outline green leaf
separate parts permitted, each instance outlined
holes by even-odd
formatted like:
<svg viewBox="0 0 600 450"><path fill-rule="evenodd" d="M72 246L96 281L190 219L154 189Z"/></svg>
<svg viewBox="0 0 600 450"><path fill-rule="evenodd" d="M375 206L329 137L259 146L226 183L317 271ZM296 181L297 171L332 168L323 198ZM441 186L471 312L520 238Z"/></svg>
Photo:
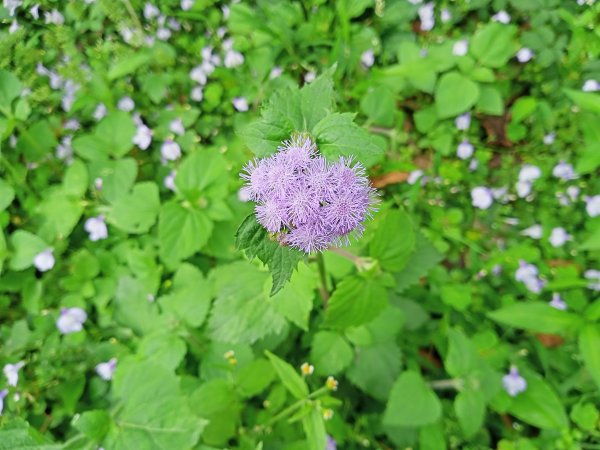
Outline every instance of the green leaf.
<svg viewBox="0 0 600 450"><path fill-rule="evenodd" d="M157 331L145 336L140 340L137 352L148 361L172 371L178 367L186 355L187 349L185 342L177 336L163 331Z"/></svg>
<svg viewBox="0 0 600 450"><path fill-rule="evenodd" d="M475 33L469 47L470 53L475 56L482 65L493 68L501 68L514 56L517 49L517 44L515 40L517 29L514 25L506 25L493 22L484 26Z"/></svg>
<svg viewBox="0 0 600 450"><path fill-rule="evenodd" d="M104 151L108 154L118 158L124 156L133 146L132 141L136 132L136 128L131 117L128 113L121 111L117 111L109 114L99 123L94 132L94 134L101 144Z"/></svg>
<svg viewBox="0 0 600 450"><path fill-rule="evenodd" d="M368 117L370 122L387 127L393 126L396 109L395 101L393 92L387 86L381 85L369 90L362 98L360 105L362 112Z"/></svg>
<svg viewBox="0 0 600 450"><path fill-rule="evenodd" d="M582 429L588 431L595 429L597 424L600 417L599 411L594 404L590 403L577 403L573 408L570 414L570 418Z"/></svg>
<svg viewBox="0 0 600 450"><path fill-rule="evenodd" d="M557 394L554 391L542 378L531 372L529 372L523 375L527 382L527 389L513 398L508 410L508 412L527 423L542 429L559 430L568 427L568 420L561 401Z"/></svg>
<svg viewBox="0 0 600 450"><path fill-rule="evenodd" d="M294 131L310 131L324 118L330 113L334 105L333 74L335 71L335 66L328 69L315 80L311 83L304 85L300 92L300 100L301 112L303 120L303 127Z"/></svg>
<svg viewBox="0 0 600 450"><path fill-rule="evenodd" d="M385 287L376 279L365 279L359 276L355 275L343 279L337 286L330 299L326 313L324 325L331 328L342 329L367 323L374 319L388 304L388 295Z"/></svg>
<svg viewBox="0 0 600 450"><path fill-rule="evenodd" d="M472 294L470 285L464 284L446 284L441 287L441 298L444 303L459 311L465 311L472 302Z"/></svg>
<svg viewBox="0 0 600 450"><path fill-rule="evenodd" d="M33 260L36 255L49 247L43 239L29 232L22 230L17 230L9 237L9 243L13 251L10 261L9 266L11 270L20 271L28 268L33 265Z"/></svg>
<svg viewBox="0 0 600 450"><path fill-rule="evenodd" d="M168 450L176 448L191 448L195 446L207 422L193 414L188 404L188 399L180 392L178 378L170 371L153 363L128 360L120 361L113 381L113 396L120 401L120 407L116 412L114 419L116 426L105 443L106 447L116 450L127 450L133 448L141 450Z"/></svg>
<svg viewBox="0 0 600 450"><path fill-rule="evenodd" d="M139 68L152 60L152 55L150 52L138 51L125 55L121 56L119 60L112 65L107 75L108 79L112 81L134 72Z"/></svg>
<svg viewBox="0 0 600 450"><path fill-rule="evenodd" d="M245 397L252 397L257 395L264 391L273 381L275 378L275 372L271 363L265 359L259 358L240 368L237 374L237 386L241 394Z"/></svg>
<svg viewBox="0 0 600 450"><path fill-rule="evenodd" d="M480 87L480 95L479 99L477 103L477 108L484 114L500 116L504 113L504 102L501 95L500 91L496 88L491 86L484 86L486 85Z"/></svg>
<svg viewBox="0 0 600 450"><path fill-rule="evenodd" d="M599 114L600 114L600 95L595 93L587 92L583 92L570 89L564 89L565 94L578 106L582 109Z"/></svg>
<svg viewBox="0 0 600 450"><path fill-rule="evenodd" d="M89 180L86 165L81 160L75 159L65 172L63 180L63 190L65 194L78 199L82 197L87 190Z"/></svg>
<svg viewBox="0 0 600 450"><path fill-rule="evenodd" d="M326 434L325 426L322 413L317 405L313 405L309 414L302 419L303 426L307 439L308 446L307 450L324 450L326 446L327 435Z"/></svg>
<svg viewBox="0 0 600 450"><path fill-rule="evenodd" d="M166 295L159 298L159 303L164 311L168 311L172 313L180 320L192 327L200 327L204 322L211 303L211 293L209 285L201 271L191 264L183 263L178 268L173 281L173 290Z"/></svg>
<svg viewBox="0 0 600 450"><path fill-rule="evenodd" d="M219 194L215 197L222 198L227 192L226 185L223 181L229 174L226 160L220 153L210 150L198 150L186 157L178 169L175 179L175 184L179 193L194 204L201 196L208 197L213 197L215 192Z"/></svg>
<svg viewBox="0 0 600 450"><path fill-rule="evenodd" d="M590 251L594 252L600 250L600 226L596 228L578 248L581 250Z"/></svg>
<svg viewBox="0 0 600 450"><path fill-rule="evenodd" d="M13 419L2 425L0 429L0 450L60 450L64 449L64 445L56 445L51 443L26 422L21 419Z"/></svg>
<svg viewBox="0 0 600 450"><path fill-rule="evenodd" d="M348 157L352 156L366 167L369 167L380 161L383 156L384 150L384 145L380 141L376 139L366 130L356 125L353 121L355 115L350 113L334 113L327 116L317 123L313 130L320 151L324 156L330 160L336 160L341 156Z"/></svg>
<svg viewBox="0 0 600 450"><path fill-rule="evenodd" d="M0 110L3 109L10 111L12 101L20 95L22 87L20 81L16 76L9 72L4 70L0 70Z"/></svg>
<svg viewBox="0 0 600 450"><path fill-rule="evenodd" d="M285 319L275 309L272 297L268 297L265 291L265 283L268 279L268 273L261 271L254 265L247 261L241 261L231 264L221 266L211 273L213 284L213 292L217 293L209 322L210 335L217 341L231 343L252 343L268 335L281 333L286 325Z"/></svg>
<svg viewBox="0 0 600 450"><path fill-rule="evenodd" d="M435 248L427 238L417 231L415 234L416 239L415 248L403 270L395 275L396 283L397 281L396 289L399 293L414 284L415 284L444 258Z"/></svg>
<svg viewBox="0 0 600 450"><path fill-rule="evenodd" d="M74 418L72 423L74 427L96 443L100 443L101 441L108 432L111 424L111 418L107 411L101 410L91 410L78 415Z"/></svg>
<svg viewBox="0 0 600 450"><path fill-rule="evenodd" d="M265 264L269 267L273 280L271 295L277 294L290 279L299 261L303 258L303 254L299 251L282 245L273 239L269 234L257 221L254 214L250 214L241 224L236 233L236 245L238 249L245 251L247 256L251 259L257 257Z"/></svg>
<svg viewBox="0 0 600 450"><path fill-rule="evenodd" d="M318 282L316 274L306 265L301 265L296 272L294 272L289 283L284 286L280 291L273 295L272 302L276 310L294 324L308 332L308 324L310 312L313 308L313 302L315 290Z"/></svg>
<svg viewBox="0 0 600 450"><path fill-rule="evenodd" d="M406 211L393 209L387 212L384 218L379 220L375 235L370 244L370 256L378 260L381 266L386 270L394 272L402 270L406 265L415 249L416 242L416 238L413 225Z"/></svg>
<svg viewBox="0 0 600 450"><path fill-rule="evenodd" d="M159 253L162 260L170 266L174 266L180 261L191 256L202 248L209 239L213 229L213 223L207 216L205 212L191 207L186 207L175 201L171 201L162 205L160 210L158 226L159 246Z"/></svg>
<svg viewBox="0 0 600 450"><path fill-rule="evenodd" d="M131 193L118 198L113 204L107 218L108 222L118 228L129 233L136 234L146 233L154 224L160 208L159 192L156 183L152 182L143 182L135 185Z"/></svg>
<svg viewBox="0 0 600 450"><path fill-rule="evenodd" d="M308 387L305 381L298 372L289 364L269 351L264 351L285 388L297 399L303 399L307 397L309 393Z"/></svg>
<svg viewBox="0 0 600 450"><path fill-rule="evenodd" d="M390 394L384 415L383 420L386 425L410 427L418 427L433 423L439 419L441 415L441 404L438 398L431 388L429 387L418 372L412 371L405 371L400 376L395 383Z"/></svg>
<svg viewBox="0 0 600 450"><path fill-rule="evenodd" d="M355 385L368 394L381 401L386 401L389 397L390 392L395 381L401 370L402 353L396 344L392 340L388 342L369 347L357 347L354 361L347 371L348 379Z"/></svg>
<svg viewBox="0 0 600 450"><path fill-rule="evenodd" d="M12 202L15 196L15 192L12 186L2 179L0 179L0 211L4 211Z"/></svg>
<svg viewBox="0 0 600 450"><path fill-rule="evenodd" d="M488 317L501 324L541 333L566 333L577 329L581 324L581 319L575 314L559 310L541 302L529 302L525 303L516 303L492 312L488 313Z"/></svg>
<svg viewBox="0 0 600 450"><path fill-rule="evenodd" d="M16 149L26 157L26 161L37 162L45 158L52 153L57 144L57 141L53 130L48 121L43 120L27 126L29 127L19 134L19 138L17 142Z"/></svg>
<svg viewBox="0 0 600 450"><path fill-rule="evenodd" d="M311 363L314 364L316 374L325 376L328 375L336 375L350 365L353 359L354 355L352 348L341 334L335 332L325 331L320 331L314 335L311 346L310 359Z"/></svg>
<svg viewBox="0 0 600 450"><path fill-rule="evenodd" d="M485 402L483 396L479 390L465 390L458 393L454 402L454 408L461 428L466 438L469 438L475 435L482 427L485 419Z"/></svg>
<svg viewBox="0 0 600 450"><path fill-rule="evenodd" d="M444 362L444 366L447 372L452 376L456 378L468 375L475 368L477 355L475 347L463 332L457 329L449 329L448 336L449 345L447 354Z"/></svg>
<svg viewBox="0 0 600 450"><path fill-rule="evenodd" d="M579 335L579 350L586 368L596 383L600 388L600 326L597 324L586 324L581 331Z"/></svg>
<svg viewBox="0 0 600 450"><path fill-rule="evenodd" d="M450 72L443 75L439 81L435 91L435 100L436 110L439 118L447 118L456 116L469 110L477 101L480 95L479 86L475 83L457 72Z"/></svg>

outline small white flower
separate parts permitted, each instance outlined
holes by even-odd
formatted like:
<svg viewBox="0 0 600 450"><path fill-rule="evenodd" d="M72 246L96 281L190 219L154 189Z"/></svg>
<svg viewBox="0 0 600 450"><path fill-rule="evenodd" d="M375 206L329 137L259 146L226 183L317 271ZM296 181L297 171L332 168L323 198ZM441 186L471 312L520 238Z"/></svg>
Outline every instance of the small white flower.
<svg viewBox="0 0 600 450"><path fill-rule="evenodd" d="M9 17L13 17L15 15L16 9L20 8L22 5L22 0L4 0L3 4L4 8L8 10L8 13Z"/></svg>
<svg viewBox="0 0 600 450"><path fill-rule="evenodd" d="M107 108L106 107L103 103L99 103L96 107L94 111L93 116L96 121L99 121L106 116L107 112Z"/></svg>
<svg viewBox="0 0 600 450"><path fill-rule="evenodd" d="M72 146L72 136L69 135L62 138L60 143L57 145L56 152L56 157L61 160L70 161L72 158L73 153Z"/></svg>
<svg viewBox="0 0 600 450"><path fill-rule="evenodd" d="M511 366L509 373L503 377L502 381L503 387L508 394L512 397L516 396L520 393L526 390L527 386L526 380L520 375L516 366Z"/></svg>
<svg viewBox="0 0 600 450"><path fill-rule="evenodd" d="M175 171L171 171L164 179L163 183L166 188L174 192L176 192L176 188L175 181L176 173Z"/></svg>
<svg viewBox="0 0 600 450"><path fill-rule="evenodd" d="M197 86L192 89L192 90L190 95L191 99L197 102L199 102L203 100L203 87L201 86Z"/></svg>
<svg viewBox="0 0 600 450"><path fill-rule="evenodd" d="M361 54L361 58L360 59L361 63L365 68L369 68L372 67L375 61L375 57L374 52L372 49L368 49Z"/></svg>
<svg viewBox="0 0 600 450"><path fill-rule="evenodd" d="M36 255L33 260L33 265L41 272L45 272L53 268L55 263L55 259L53 253L53 248L47 248L41 252Z"/></svg>
<svg viewBox="0 0 600 450"><path fill-rule="evenodd" d="M533 239L540 240L543 234L543 228L540 224L535 224L521 231L521 235L529 237Z"/></svg>
<svg viewBox="0 0 600 450"><path fill-rule="evenodd" d="M578 199L580 191L580 189L576 186L569 186L566 191L569 198L572 202L574 202Z"/></svg>
<svg viewBox="0 0 600 450"><path fill-rule="evenodd" d="M100 240L106 239L108 236L108 231L107 226L102 215L99 216L90 218L89 217L86 221L84 225L84 229L89 233L89 237L90 241L94 242Z"/></svg>
<svg viewBox="0 0 600 450"><path fill-rule="evenodd" d="M171 30L176 31L180 31L181 29L181 25L177 20L173 18L169 18L167 22L167 25Z"/></svg>
<svg viewBox="0 0 600 450"><path fill-rule="evenodd" d="M230 68L234 68L239 66L244 63L244 57L241 53L234 50L227 50L225 55L224 62L225 67Z"/></svg>
<svg viewBox="0 0 600 450"><path fill-rule="evenodd" d="M546 145L550 145L554 143L555 142L556 134L553 132L551 132L544 135L543 139L543 143Z"/></svg>
<svg viewBox="0 0 600 450"><path fill-rule="evenodd" d="M171 161L175 161L181 157L181 150L179 144L172 140L165 140L161 146L161 155L164 160Z"/></svg>
<svg viewBox="0 0 600 450"><path fill-rule="evenodd" d="M553 169L552 175L565 181L572 180L577 178L576 174L572 165L564 161L560 161Z"/></svg>
<svg viewBox="0 0 600 450"><path fill-rule="evenodd" d="M3 389L1 390L0 391L0 416L1 416L3 411L4 405L4 400L7 395L8 395L8 391L7 389Z"/></svg>
<svg viewBox="0 0 600 450"><path fill-rule="evenodd" d="M233 105L236 110L240 112L244 112L248 111L249 107L249 106L245 97L235 97L232 101Z"/></svg>
<svg viewBox="0 0 600 450"><path fill-rule="evenodd" d="M521 169L518 177L519 181L532 182L538 179L541 175L541 170L537 166L525 164Z"/></svg>
<svg viewBox="0 0 600 450"><path fill-rule="evenodd" d="M273 79L277 78L282 75L283 71L283 69L279 66L275 66L271 71L269 77L269 79Z"/></svg>
<svg viewBox="0 0 600 450"><path fill-rule="evenodd" d="M408 178L407 181L410 185L414 185L423 175L423 171L418 169L411 172L410 173Z"/></svg>
<svg viewBox="0 0 600 450"><path fill-rule="evenodd" d="M189 75L191 79L201 85L205 85L207 82L207 75L204 68L200 65L195 67L191 70Z"/></svg>
<svg viewBox="0 0 600 450"><path fill-rule="evenodd" d="M511 19L510 15L506 12L506 11L502 10L492 16L492 20L501 23L506 24L510 23Z"/></svg>
<svg viewBox="0 0 600 450"><path fill-rule="evenodd" d="M63 126L63 128L66 130L76 131L77 130L80 128L80 124L78 120L74 119L69 119Z"/></svg>
<svg viewBox="0 0 600 450"><path fill-rule="evenodd" d="M525 198L526 197L530 194L532 189L532 185L531 182L525 181L518 181L515 186L517 191L517 195L521 198Z"/></svg>
<svg viewBox="0 0 600 450"><path fill-rule="evenodd" d="M559 227L555 227L557 228L553 228L549 240L550 244L554 247L560 247L564 245L567 241L572 240L572 236L566 232L565 228Z"/></svg>
<svg viewBox="0 0 600 450"><path fill-rule="evenodd" d="M146 150L150 146L152 141L153 131L143 123L141 123L137 126L136 133L133 138L132 142L136 145L142 150Z"/></svg>
<svg viewBox="0 0 600 450"><path fill-rule="evenodd" d="M305 83L310 83L316 79L316 73L313 71L309 71L304 75L304 79Z"/></svg>
<svg viewBox="0 0 600 450"><path fill-rule="evenodd" d="M454 43L452 51L453 55L458 56L463 56L467 54L469 45L468 40L464 39L465 40L460 40Z"/></svg>
<svg viewBox="0 0 600 450"><path fill-rule="evenodd" d="M95 368L96 373L100 376L103 380L108 381L112 380L116 367L117 362L116 358L111 358L109 361L97 364Z"/></svg>
<svg viewBox="0 0 600 450"><path fill-rule="evenodd" d="M448 21L452 20L452 15L450 11L446 8L444 8L441 10L440 17L442 22L445 23L450 22Z"/></svg>
<svg viewBox="0 0 600 450"><path fill-rule="evenodd" d="M156 38L162 41L166 41L171 38L172 33L169 29L164 27L160 27L159 29L158 27L156 34Z"/></svg>
<svg viewBox="0 0 600 450"><path fill-rule="evenodd" d="M103 184L103 179L100 177L96 177L94 181L94 185L95 189L99 191L102 190Z"/></svg>
<svg viewBox="0 0 600 450"><path fill-rule="evenodd" d="M47 24L62 25L64 24L64 17L58 10L54 9L53 11L47 12L44 13L45 19L45 23Z"/></svg>
<svg viewBox="0 0 600 450"><path fill-rule="evenodd" d="M132 111L135 107L135 102L130 97L126 96L125 96L118 101L117 108L122 111L128 112Z"/></svg>
<svg viewBox="0 0 600 450"><path fill-rule="evenodd" d="M473 145L466 139L463 139L457 148L457 154L458 158L465 160L469 158L473 155L474 149Z"/></svg>
<svg viewBox="0 0 600 450"><path fill-rule="evenodd" d="M516 55L517 60L521 63L525 63L531 60L534 56L534 54L532 50L528 48L524 47L519 50Z"/></svg>
<svg viewBox="0 0 600 450"><path fill-rule="evenodd" d="M595 291L600 291L600 272L599 270L589 269L584 272L584 278L591 281L591 282L587 287L592 290Z"/></svg>
<svg viewBox="0 0 600 450"><path fill-rule="evenodd" d="M83 324L87 320L87 316L86 312L82 309L78 307L74 307L72 308L62 308L60 314L59 318L57 320L56 325L59 331L63 334L68 334L78 332L83 329Z"/></svg>
<svg viewBox="0 0 600 450"><path fill-rule="evenodd" d="M8 29L9 34L12 34L16 32L20 27L17 21L13 19L12 23Z"/></svg>
<svg viewBox="0 0 600 450"><path fill-rule="evenodd" d="M474 159L471 160L468 167L469 171L474 171L478 168L479 164L478 160L474 158Z"/></svg>
<svg viewBox="0 0 600 450"><path fill-rule="evenodd" d="M600 91L600 84L597 80L591 79L586 81L585 82L582 88L582 91L587 92L593 92Z"/></svg>
<svg viewBox="0 0 600 450"><path fill-rule="evenodd" d="M586 211L590 217L596 217L600 215L600 195L594 195L596 196L589 197L585 197L584 200L586 204Z"/></svg>
<svg viewBox="0 0 600 450"><path fill-rule="evenodd" d="M144 5L143 13L144 17L146 20L150 20L160 15L160 10L154 5L148 2Z"/></svg>
<svg viewBox="0 0 600 450"><path fill-rule="evenodd" d="M472 189L471 193L472 203L473 206L480 209L488 209L493 203L493 198L490 188L479 186Z"/></svg>
<svg viewBox="0 0 600 450"><path fill-rule="evenodd" d="M561 310L567 310L568 308L567 304L564 301L561 297L559 293L553 293L552 298L552 299L549 303L549 305L556 309Z"/></svg>
<svg viewBox="0 0 600 450"><path fill-rule="evenodd" d="M537 278L538 274L538 269L535 265L527 263L523 260L519 260L519 266L515 273L515 280L523 282L527 279L532 278Z"/></svg>
<svg viewBox="0 0 600 450"><path fill-rule="evenodd" d="M471 121L471 113L467 112L456 117L455 121L455 125L458 130L463 131L469 129Z"/></svg>
<svg viewBox="0 0 600 450"><path fill-rule="evenodd" d="M181 0L181 1L180 5L182 10L186 11L190 10L193 6L195 2L195 0Z"/></svg>
<svg viewBox="0 0 600 450"><path fill-rule="evenodd" d="M176 118L170 122L169 127L170 131L173 133L181 136L181 135L185 134L185 129L182 121L180 118Z"/></svg>
<svg viewBox="0 0 600 450"><path fill-rule="evenodd" d="M418 13L421 23L419 28L423 31L428 31L432 29L435 25L434 12L434 2L430 2L418 8Z"/></svg>
<svg viewBox="0 0 600 450"><path fill-rule="evenodd" d="M15 364L6 364L3 369L3 372L7 379L8 385L14 387L17 385L19 377L19 370L26 364L22 361Z"/></svg>

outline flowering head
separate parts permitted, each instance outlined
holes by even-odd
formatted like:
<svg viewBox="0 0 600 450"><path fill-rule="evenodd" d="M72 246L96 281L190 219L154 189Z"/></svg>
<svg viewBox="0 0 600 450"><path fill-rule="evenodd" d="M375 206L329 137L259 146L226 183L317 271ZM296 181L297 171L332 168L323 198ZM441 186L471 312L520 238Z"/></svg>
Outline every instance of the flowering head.
<svg viewBox="0 0 600 450"><path fill-rule="evenodd" d="M323 251L329 246L348 244L350 236L358 236L362 233L364 221L371 216L377 202L376 191L370 186L364 166L350 158L341 158L332 164L318 154L316 145L309 137L298 135L282 144L274 155L249 162L244 168L241 177L246 183L243 189L246 196L257 203L255 211L258 222L268 231L275 234L280 242L308 253Z"/></svg>
<svg viewBox="0 0 600 450"><path fill-rule="evenodd" d="M509 373L502 378L502 383L505 390L511 397L515 397L520 393L526 390L527 386L527 382L520 374L516 366L512 365L510 369Z"/></svg>

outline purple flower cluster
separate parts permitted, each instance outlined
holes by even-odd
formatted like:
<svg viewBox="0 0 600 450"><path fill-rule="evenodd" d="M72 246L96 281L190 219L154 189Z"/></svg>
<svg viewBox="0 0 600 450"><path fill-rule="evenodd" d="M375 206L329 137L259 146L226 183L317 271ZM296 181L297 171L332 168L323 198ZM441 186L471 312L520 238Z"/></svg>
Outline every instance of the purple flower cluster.
<svg viewBox="0 0 600 450"><path fill-rule="evenodd" d="M276 233L280 242L308 253L319 252L332 245L348 245L350 236L360 236L364 228L362 222L374 211L377 200L376 192L370 185L363 166L349 158L342 158L331 164L318 154L316 145L309 137L298 135L282 144L274 155L249 162L240 176L246 181L243 194L257 203L255 210L258 222L271 233Z"/></svg>

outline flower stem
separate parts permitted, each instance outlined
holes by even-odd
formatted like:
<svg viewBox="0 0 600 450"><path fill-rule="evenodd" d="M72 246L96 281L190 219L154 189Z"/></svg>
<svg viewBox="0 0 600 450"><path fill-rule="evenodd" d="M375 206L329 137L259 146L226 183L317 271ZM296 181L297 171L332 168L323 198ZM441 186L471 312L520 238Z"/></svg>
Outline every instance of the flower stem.
<svg viewBox="0 0 600 450"><path fill-rule="evenodd" d="M443 380L438 380L430 381L429 384L430 387L435 390L446 390L451 389L458 390L462 388L463 383L463 379L447 379Z"/></svg>
<svg viewBox="0 0 600 450"><path fill-rule="evenodd" d="M320 281L319 291L323 301L324 308L327 308L330 295L327 288L327 282L325 266L323 255L322 253L318 253L316 259L319 271Z"/></svg>

